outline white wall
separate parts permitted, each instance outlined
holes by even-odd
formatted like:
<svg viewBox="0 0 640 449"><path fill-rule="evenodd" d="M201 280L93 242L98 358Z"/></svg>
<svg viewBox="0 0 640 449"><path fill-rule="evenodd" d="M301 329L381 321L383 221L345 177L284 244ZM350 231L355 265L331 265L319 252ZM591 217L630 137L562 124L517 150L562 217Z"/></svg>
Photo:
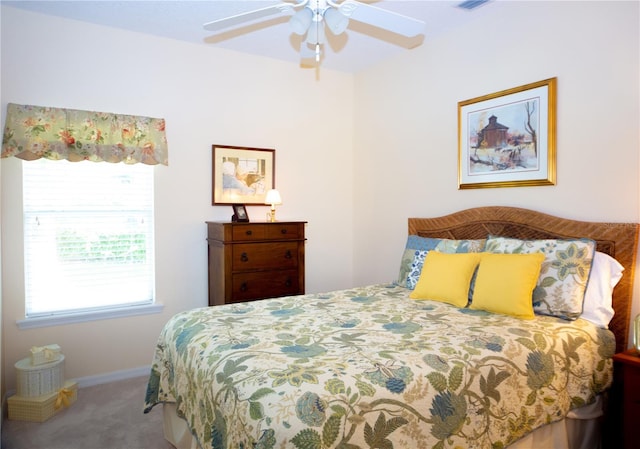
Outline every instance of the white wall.
<svg viewBox="0 0 640 449"><path fill-rule="evenodd" d="M357 75L355 100L356 110L354 165L357 179L354 184L355 206L355 284L365 284L395 274L406 237L407 216L437 216L474 206L499 205L523 207L576 219L603 221L637 222L640 215L639 192L640 106L640 14L638 2L534 2L492 2L483 7L495 10L451 34L426 43L393 61ZM457 190L457 102L557 76L557 184L553 186L464 190ZM640 311L639 286L637 280L633 316Z"/></svg>
<svg viewBox="0 0 640 449"><path fill-rule="evenodd" d="M297 65L41 15L2 5L2 64L1 105L3 112L9 102L162 117L166 119L170 166L156 166L156 234L157 300L165 306L162 314L18 331L15 320L24 318L22 252L21 161L14 158L0 160L2 187L2 273L6 388L15 388L14 362L28 356L31 346L58 342L66 356L66 376L76 378L136 368L150 364L155 342L163 324L177 311L207 305L206 220L228 220L232 213L231 206L211 206L211 144L223 144L276 149L276 184L284 200L278 211L279 219L307 220L307 292L351 287L352 271L352 194L349 180L352 174L353 76L324 70L317 80L315 71L299 69ZM248 206L251 219L264 220L267 207ZM312 132L312 127L330 125L331 133ZM346 229L336 233L336 223Z"/></svg>
<svg viewBox="0 0 640 449"><path fill-rule="evenodd" d="M166 308L163 314L18 332L14 321L23 317L21 253L20 163L15 159L1 161L2 211L3 314L7 387L14 386L13 364L34 344L60 343L67 357L67 374L77 378L147 365L161 326L174 312L206 303L206 251L204 221L229 218L231 208L210 206L210 146L214 143L276 148L276 180L286 202L277 210L280 218L308 220L307 265L307 291L312 292L390 280L395 276L406 235L406 217L439 215L463 208L493 204L526 207L578 219L613 221L639 221L639 40L638 2L597 2L494 2L482 7L496 10L452 34L435 39L388 62L353 76L322 70L318 81L314 73L289 64L33 14L2 6L2 63L1 106L15 102L166 117L171 166L157 168L157 295ZM558 78L558 185L547 187L457 190L457 102L554 76ZM331 133L310 133L313 124L330 126ZM267 208L250 207L249 214L261 218Z"/></svg>

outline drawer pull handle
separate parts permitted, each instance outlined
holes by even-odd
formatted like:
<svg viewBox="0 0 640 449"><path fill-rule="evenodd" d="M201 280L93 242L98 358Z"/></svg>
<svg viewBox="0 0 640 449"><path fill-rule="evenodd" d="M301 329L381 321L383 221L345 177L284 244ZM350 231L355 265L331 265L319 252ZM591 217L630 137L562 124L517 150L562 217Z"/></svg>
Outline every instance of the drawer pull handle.
<svg viewBox="0 0 640 449"><path fill-rule="evenodd" d="M240 291L245 292L248 290L248 286L246 282L243 282L240 287Z"/></svg>
<svg viewBox="0 0 640 449"><path fill-rule="evenodd" d="M287 234L287 229L283 228L282 228L280 232L282 233L280 234Z"/></svg>
<svg viewBox="0 0 640 449"><path fill-rule="evenodd" d="M246 233L246 235L251 236L252 234L252 230L247 230Z"/></svg>
<svg viewBox="0 0 640 449"><path fill-rule="evenodd" d="M285 254L285 259L292 259L293 256L292 255L291 250L287 250Z"/></svg>
<svg viewBox="0 0 640 449"><path fill-rule="evenodd" d="M247 253L245 252L244 251L241 255L240 260L243 262L248 262L249 259Z"/></svg>
<svg viewBox="0 0 640 449"><path fill-rule="evenodd" d="M287 280L285 282L285 286L287 287L291 287L292 283L292 282L291 278L287 278Z"/></svg>

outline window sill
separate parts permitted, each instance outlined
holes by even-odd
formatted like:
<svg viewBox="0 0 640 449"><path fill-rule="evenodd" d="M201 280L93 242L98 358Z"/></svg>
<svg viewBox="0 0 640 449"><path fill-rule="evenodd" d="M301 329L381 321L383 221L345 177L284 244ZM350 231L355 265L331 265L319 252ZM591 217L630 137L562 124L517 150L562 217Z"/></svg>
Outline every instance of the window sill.
<svg viewBox="0 0 640 449"><path fill-rule="evenodd" d="M64 314L27 318L17 321L17 325L19 329L27 329L63 325L92 321L126 317L159 313L163 311L163 305L158 303L141 306L134 306L95 311L91 311L62 315Z"/></svg>

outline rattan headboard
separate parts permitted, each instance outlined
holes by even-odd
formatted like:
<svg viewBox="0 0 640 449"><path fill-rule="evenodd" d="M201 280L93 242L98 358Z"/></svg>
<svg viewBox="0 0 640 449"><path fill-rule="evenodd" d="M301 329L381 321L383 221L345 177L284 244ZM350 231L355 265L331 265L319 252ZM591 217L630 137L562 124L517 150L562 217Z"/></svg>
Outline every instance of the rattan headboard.
<svg viewBox="0 0 640 449"><path fill-rule="evenodd" d="M633 285L639 224L635 223L621 223L587 222L561 218L527 209L497 206L468 209L445 216L432 218L409 218L408 223L409 233L425 237L457 239L479 239L486 238L488 234L525 239L560 238L589 238L597 241L597 250L608 254L617 259L625 268L623 276L613 292L613 304L615 315L609 326L616 336L617 352L627 349L630 313L633 293Z"/></svg>

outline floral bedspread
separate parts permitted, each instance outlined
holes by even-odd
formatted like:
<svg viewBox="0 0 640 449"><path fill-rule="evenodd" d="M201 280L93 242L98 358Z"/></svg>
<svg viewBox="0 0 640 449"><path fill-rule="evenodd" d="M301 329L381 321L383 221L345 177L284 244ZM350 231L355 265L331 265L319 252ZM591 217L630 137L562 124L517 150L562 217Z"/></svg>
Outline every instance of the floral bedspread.
<svg viewBox="0 0 640 449"><path fill-rule="evenodd" d="M562 419L570 409L589 403L612 383L612 357L615 346L613 334L581 319L571 322L542 315L530 321L479 311L457 308L443 303L408 299L409 290L393 285L375 285L323 294L304 295L191 310L174 316L166 325L158 339L145 401L145 413L161 402L176 402L179 415L184 417L203 448L293 448L304 449L337 448L502 448L544 424Z"/></svg>

